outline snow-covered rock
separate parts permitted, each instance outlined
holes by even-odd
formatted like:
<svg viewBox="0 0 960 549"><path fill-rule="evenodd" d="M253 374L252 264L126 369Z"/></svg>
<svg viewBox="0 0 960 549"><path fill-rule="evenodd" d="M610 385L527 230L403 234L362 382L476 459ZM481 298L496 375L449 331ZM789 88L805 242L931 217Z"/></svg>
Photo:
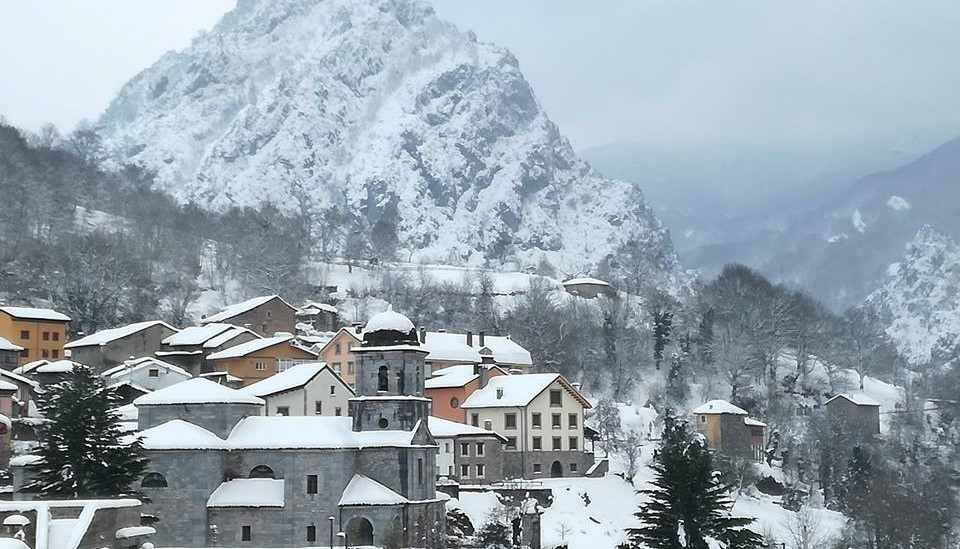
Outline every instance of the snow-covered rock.
<svg viewBox="0 0 960 549"><path fill-rule="evenodd" d="M667 291L686 286L689 276L681 270L668 234L635 185L602 177L581 160L544 112L513 55L437 18L430 7L414 0L243 0L209 32L199 37L183 52L170 52L126 84L97 123L107 149L116 161L137 163L157 173L158 185L180 200L214 210L270 203L287 212L310 212L321 219L336 211L364 229L395 227L400 248L413 260L477 265L488 259L525 266L545 259L569 273L586 272L604 258L624 260L618 253L629 244L644 272L640 278Z"/></svg>

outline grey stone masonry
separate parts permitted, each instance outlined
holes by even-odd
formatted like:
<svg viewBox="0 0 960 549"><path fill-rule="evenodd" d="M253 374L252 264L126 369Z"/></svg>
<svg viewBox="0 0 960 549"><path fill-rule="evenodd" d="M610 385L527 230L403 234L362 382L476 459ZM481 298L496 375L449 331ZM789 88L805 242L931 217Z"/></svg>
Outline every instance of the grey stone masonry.
<svg viewBox="0 0 960 549"><path fill-rule="evenodd" d="M503 476L508 479L515 478L524 478L529 479L558 477L583 477L594 463L594 454L589 452L575 451L504 451L503 456Z"/></svg>
<svg viewBox="0 0 960 549"><path fill-rule="evenodd" d="M221 438L226 438L237 422L246 417L263 415L263 404L233 403L196 403L194 404L164 404L138 405L139 416L138 421L140 430L144 430L167 422L175 419L179 419L192 423L210 431Z"/></svg>

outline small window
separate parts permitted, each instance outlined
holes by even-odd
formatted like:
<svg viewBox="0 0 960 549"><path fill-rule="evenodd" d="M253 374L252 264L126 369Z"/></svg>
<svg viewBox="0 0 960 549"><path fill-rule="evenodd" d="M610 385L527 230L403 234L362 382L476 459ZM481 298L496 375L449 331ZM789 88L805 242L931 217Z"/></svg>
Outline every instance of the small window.
<svg viewBox="0 0 960 549"><path fill-rule="evenodd" d="M341 407L336 407L335 410L335 416L341 416Z"/></svg>
<svg viewBox="0 0 960 549"><path fill-rule="evenodd" d="M552 413L552 428L554 429L558 429L562 428L561 416L562 415L558 413L554 413L553 415Z"/></svg>
<svg viewBox="0 0 960 549"><path fill-rule="evenodd" d="M265 315L268 319L272 318L272 311L270 310L265 310Z"/></svg>
<svg viewBox="0 0 960 549"><path fill-rule="evenodd" d="M538 429L542 428L542 418L541 413L533 413L531 423L533 429Z"/></svg>
<svg viewBox="0 0 960 549"><path fill-rule="evenodd" d="M341 343L337 342L339 343L335 343L334 350L334 354L337 355L341 355Z"/></svg>
<svg viewBox="0 0 960 549"><path fill-rule="evenodd" d="M578 472L578 464L576 463L570 463L569 466L569 470L571 473L575 473Z"/></svg>
<svg viewBox="0 0 960 549"><path fill-rule="evenodd" d="M574 429L578 428L578 416L575 412L568 415L568 429Z"/></svg>
<svg viewBox="0 0 960 549"><path fill-rule="evenodd" d="M24 348L21 352L20 350L20 356L24 358L28 358L29 356L29 350L25 349Z"/></svg>
<svg viewBox="0 0 960 549"><path fill-rule="evenodd" d="M469 456L469 444L467 443L461 443L460 446L460 455L465 457Z"/></svg>
<svg viewBox="0 0 960 549"><path fill-rule="evenodd" d="M45 341L49 341L50 339L50 332L42 332L42 340Z"/></svg>
<svg viewBox="0 0 960 549"><path fill-rule="evenodd" d="M149 377L155 378L159 377L159 369L149 369L148 374Z"/></svg>
<svg viewBox="0 0 960 549"><path fill-rule="evenodd" d="M445 442L444 445L444 452L448 454L452 452L452 443L450 442Z"/></svg>
<svg viewBox="0 0 960 549"><path fill-rule="evenodd" d="M452 397L450 400L450 407L455 409L459 407L460 403L459 399L456 397Z"/></svg>
<svg viewBox="0 0 960 549"><path fill-rule="evenodd" d="M476 467L476 477L479 478L484 478L485 472L485 468L484 464L477 464Z"/></svg>
<svg viewBox="0 0 960 549"><path fill-rule="evenodd" d="M471 413L471 425L475 427L479 427L479 414L475 413Z"/></svg>
<svg viewBox="0 0 960 549"><path fill-rule="evenodd" d="M542 467L540 463L534 463L533 466L533 473L536 474L541 474L542 472Z"/></svg>
<svg viewBox="0 0 960 549"><path fill-rule="evenodd" d="M276 409L276 415L287 416L291 415L290 414L289 407L287 406L278 406Z"/></svg>
<svg viewBox="0 0 960 549"><path fill-rule="evenodd" d="M20 333L20 339L25 340L29 339L30 338L30 334L29 330L21 330Z"/></svg>
<svg viewBox="0 0 960 549"><path fill-rule="evenodd" d="M60 336L59 332L53 332L52 335L52 340L54 341L58 341L60 340Z"/></svg>
<svg viewBox="0 0 960 549"><path fill-rule="evenodd" d="M562 391L557 389L552 389L554 390L550 390L550 407L562 407Z"/></svg>
<svg viewBox="0 0 960 549"><path fill-rule="evenodd" d="M247 525L243 525L241 528L241 541L252 541L252 530L251 526Z"/></svg>
<svg viewBox="0 0 960 549"><path fill-rule="evenodd" d="M165 488L169 486L164 476L155 472L151 472L144 477L141 483L141 488Z"/></svg>
<svg viewBox="0 0 960 549"><path fill-rule="evenodd" d="M55 359L59 358L60 354L60 351L57 349L53 349L51 352L51 357Z"/></svg>
<svg viewBox="0 0 960 549"><path fill-rule="evenodd" d="M383 392L387 392L389 389L389 371L387 365L381 365L378 370L378 391Z"/></svg>
<svg viewBox="0 0 960 549"><path fill-rule="evenodd" d="M532 442L533 446L533 450L542 450L542 438L540 437L533 437Z"/></svg>
<svg viewBox="0 0 960 549"><path fill-rule="evenodd" d="M262 478L271 479L275 479L276 477L274 471L269 466L263 465L258 465L251 470L248 477L252 479Z"/></svg>
<svg viewBox="0 0 960 549"><path fill-rule="evenodd" d="M423 458L417 458L417 471L418 483L422 485L424 482L424 463Z"/></svg>
<svg viewBox="0 0 960 549"><path fill-rule="evenodd" d="M476 455L479 456L484 456L484 446L485 446L483 442L480 442L476 443Z"/></svg>
<svg viewBox="0 0 960 549"><path fill-rule="evenodd" d="M255 365L255 369L258 371L264 371L268 368L265 362L256 362Z"/></svg>
<svg viewBox="0 0 960 549"><path fill-rule="evenodd" d="M355 374L355 366L354 362L348 362L347 364L348 368L347 373L351 375Z"/></svg>
<svg viewBox="0 0 960 549"><path fill-rule="evenodd" d="M705 423L706 421L706 416L704 415L700 415L699 418L701 423Z"/></svg>
<svg viewBox="0 0 960 549"><path fill-rule="evenodd" d="M562 441L561 437L553 437L552 440L552 450L556 451L561 450L562 450Z"/></svg>
<svg viewBox="0 0 960 549"><path fill-rule="evenodd" d="M265 322L261 327L261 332L265 334L267 333L267 325Z"/></svg>
<svg viewBox="0 0 960 549"><path fill-rule="evenodd" d="M517 418L516 413L507 413L504 418L505 424L505 429L517 429Z"/></svg>
<svg viewBox="0 0 960 549"><path fill-rule="evenodd" d="M453 476L454 474L454 466L452 465L448 465L447 475L449 476Z"/></svg>
<svg viewBox="0 0 960 549"><path fill-rule="evenodd" d="M337 362L332 364L332 369L333 367L334 372L339 373L337 374L341 373L342 364L339 362Z"/></svg>
<svg viewBox="0 0 960 549"><path fill-rule="evenodd" d="M48 349L43 349L42 348L41 353L42 358L49 358L49 353Z"/></svg>
<svg viewBox="0 0 960 549"><path fill-rule="evenodd" d="M307 475L307 494L318 494L318 475Z"/></svg>
<svg viewBox="0 0 960 549"><path fill-rule="evenodd" d="M330 395L335 395L336 391L336 389L335 385L331 385L330 388Z"/></svg>
<svg viewBox="0 0 960 549"><path fill-rule="evenodd" d="M516 450L517 446L517 438L515 437L508 437L507 440L506 445L506 449L509 450Z"/></svg>
<svg viewBox="0 0 960 549"><path fill-rule="evenodd" d="M321 415L322 413L322 401L315 401L315 415Z"/></svg>
<svg viewBox="0 0 960 549"><path fill-rule="evenodd" d="M569 437L568 442L569 446L569 450L574 451L574 450L578 450L578 437Z"/></svg>
<svg viewBox="0 0 960 549"><path fill-rule="evenodd" d="M465 465L461 465L461 477L465 477L463 478L469 477L469 465L463 464Z"/></svg>
<svg viewBox="0 0 960 549"><path fill-rule="evenodd" d="M317 542L317 527L314 525L308 525L306 533L306 542Z"/></svg>

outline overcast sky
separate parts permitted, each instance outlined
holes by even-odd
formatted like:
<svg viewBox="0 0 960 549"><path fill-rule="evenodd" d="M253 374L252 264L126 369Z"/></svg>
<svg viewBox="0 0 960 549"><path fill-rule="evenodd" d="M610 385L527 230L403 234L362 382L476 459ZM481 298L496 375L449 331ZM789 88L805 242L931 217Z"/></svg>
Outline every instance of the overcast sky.
<svg viewBox="0 0 960 549"><path fill-rule="evenodd" d="M960 134L960 10L952 0L685 0L434 0L439 14L514 52L548 112L578 149L614 142L635 142L668 146L718 142L778 143L833 142L843 144L873 139L939 141ZM183 48L197 32L212 25L234 0L32 0L24 2L6 1L0 14L0 114L15 124L33 129L50 120L66 131L82 118L95 118L127 79L157 59L166 50Z"/></svg>

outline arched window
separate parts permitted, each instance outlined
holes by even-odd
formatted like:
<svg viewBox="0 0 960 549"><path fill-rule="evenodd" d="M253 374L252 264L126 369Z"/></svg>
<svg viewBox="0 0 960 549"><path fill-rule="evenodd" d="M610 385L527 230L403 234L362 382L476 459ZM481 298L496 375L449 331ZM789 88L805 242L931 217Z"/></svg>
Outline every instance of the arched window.
<svg viewBox="0 0 960 549"><path fill-rule="evenodd" d="M275 474L273 470L269 467L265 465L258 465L251 470L249 474L249 478L261 478L276 479Z"/></svg>
<svg viewBox="0 0 960 549"><path fill-rule="evenodd" d="M384 365L379 367L378 374L378 391L388 392L388 386L389 381L388 372L388 367Z"/></svg>
<svg viewBox="0 0 960 549"><path fill-rule="evenodd" d="M145 475L141 483L141 488L166 488L168 484L164 476L156 472L152 472Z"/></svg>

